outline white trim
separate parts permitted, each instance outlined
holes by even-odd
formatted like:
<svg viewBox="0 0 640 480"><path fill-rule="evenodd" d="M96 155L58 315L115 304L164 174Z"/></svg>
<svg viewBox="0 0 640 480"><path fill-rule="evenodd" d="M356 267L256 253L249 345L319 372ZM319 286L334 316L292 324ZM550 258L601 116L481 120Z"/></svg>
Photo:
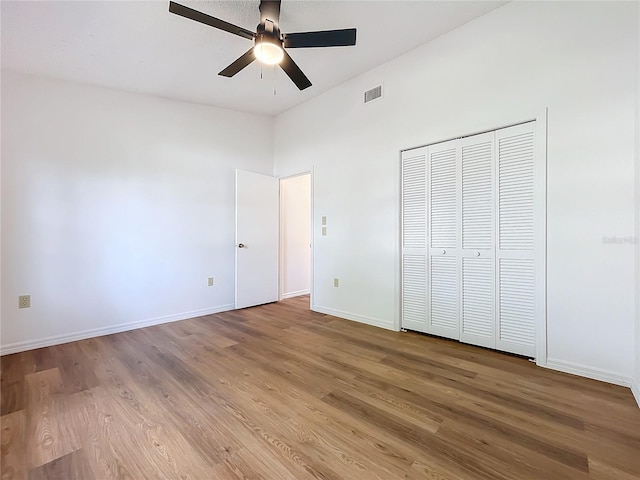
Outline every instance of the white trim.
<svg viewBox="0 0 640 480"><path fill-rule="evenodd" d="M403 258L403 222L402 218L403 214L403 179L402 156L402 151L399 152L398 160L395 165L395 172L396 178L394 184L397 190L394 197L396 217L394 226L397 233L394 239L395 244L393 249L394 253L394 310L393 329L398 332L402 327L402 305L403 291L402 280L403 276L402 272Z"/></svg>
<svg viewBox="0 0 640 480"><path fill-rule="evenodd" d="M631 387L632 381L630 377L627 377L611 371L556 359L551 358L547 358L545 368L601 381L626 387Z"/></svg>
<svg viewBox="0 0 640 480"><path fill-rule="evenodd" d="M238 175L239 169L235 169L234 190L234 309L238 303L238 242Z"/></svg>
<svg viewBox="0 0 640 480"><path fill-rule="evenodd" d="M310 276L310 301L309 305L310 309L313 304L314 294L314 273L315 251L315 239L314 230L315 221L314 198L314 181L315 177L313 165L310 172L311 192L310 209L311 207L310 243L311 241Z"/></svg>
<svg viewBox="0 0 640 480"><path fill-rule="evenodd" d="M45 347L117 333L167 323L228 311L233 309L234 305L222 305L220 306L180 313L120 324L72 333L53 336L27 341L14 343L0 346L0 356Z"/></svg>
<svg viewBox="0 0 640 480"><path fill-rule="evenodd" d="M534 155L535 188L538 192L542 191L543 195L536 195L535 215L536 223L535 233L536 237L534 243L537 249L535 257L536 281L536 297L542 297L542 305L538 304L536 308L535 323L536 344L535 349L535 361L538 366L545 367L548 361L547 356L547 307L548 303L547 286L547 199L548 192L547 183L547 160L548 108L546 108L536 116L534 134L536 151Z"/></svg>
<svg viewBox="0 0 640 480"><path fill-rule="evenodd" d="M381 319L361 315L316 305L313 305L311 309L316 312L326 314L340 318L349 320L393 331L397 331L394 327L393 321L389 322Z"/></svg>
<svg viewBox="0 0 640 480"><path fill-rule="evenodd" d="M636 380L632 380L631 385L631 390L634 396L639 408L640 408L640 381Z"/></svg>
<svg viewBox="0 0 640 480"><path fill-rule="evenodd" d="M501 123L496 123L494 127L487 128L478 127L477 131L469 127L468 133L462 135L458 132L451 132L451 134L442 136L437 139L431 140L424 144L403 148L402 147L401 152L426 147L430 147L439 144L463 138L469 137L500 130L532 122L537 121L543 113L538 112L538 113L531 115L527 115L517 118L515 117L510 120L506 120ZM546 107L544 111L546 112Z"/></svg>
<svg viewBox="0 0 640 480"><path fill-rule="evenodd" d="M286 299L310 294L310 289L306 289L308 290L304 290L296 291L288 293L284 293L281 295L281 299Z"/></svg>

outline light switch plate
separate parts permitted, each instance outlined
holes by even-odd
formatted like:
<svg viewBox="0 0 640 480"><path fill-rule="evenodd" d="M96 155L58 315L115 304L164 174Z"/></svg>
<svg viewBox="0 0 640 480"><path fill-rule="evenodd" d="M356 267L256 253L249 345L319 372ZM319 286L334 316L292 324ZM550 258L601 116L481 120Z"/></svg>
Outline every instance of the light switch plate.
<svg viewBox="0 0 640 480"><path fill-rule="evenodd" d="M322 235L325 236L327 235L327 229L326 227L322 227Z"/></svg>

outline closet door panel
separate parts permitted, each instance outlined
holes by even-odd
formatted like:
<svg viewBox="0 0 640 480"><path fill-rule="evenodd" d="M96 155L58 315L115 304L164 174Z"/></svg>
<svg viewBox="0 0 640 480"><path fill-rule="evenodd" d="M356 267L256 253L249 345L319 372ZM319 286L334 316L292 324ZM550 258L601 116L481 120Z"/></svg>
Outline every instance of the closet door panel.
<svg viewBox="0 0 640 480"><path fill-rule="evenodd" d="M529 123L496 131L497 187L497 250L496 250L498 274L496 303L497 307L496 326L497 335L496 346L499 350L535 357L535 316L539 302L543 301L543 292L537 291L535 265L536 251L534 222L535 218L536 190L534 174L534 123Z"/></svg>
<svg viewBox="0 0 640 480"><path fill-rule="evenodd" d="M462 208L461 212L462 224L462 249L467 250L484 250L492 253L494 246L494 196L493 187L494 167L493 156L494 132L467 138L461 148L462 174Z"/></svg>
<svg viewBox="0 0 640 480"><path fill-rule="evenodd" d="M495 329L494 286L495 277L494 268L494 258L462 257L462 306L460 339L464 342L491 348L495 348Z"/></svg>
<svg viewBox="0 0 640 480"><path fill-rule="evenodd" d="M429 166L430 182L429 186L430 210L430 249L456 249L458 236L457 227L457 141L430 147L429 152Z"/></svg>
<svg viewBox="0 0 640 480"><path fill-rule="evenodd" d="M494 214L495 210L494 177L494 133L490 132L466 138L461 140L461 203L460 207L461 229L461 325L460 341L495 349L495 241Z"/></svg>
<svg viewBox="0 0 640 480"><path fill-rule="evenodd" d="M402 165L402 234L403 248L425 250L427 241L426 220L426 211L427 207L426 196L426 152L424 148L403 152Z"/></svg>
<svg viewBox="0 0 640 480"><path fill-rule="evenodd" d="M401 327L407 329L427 332L427 308L428 304L427 293L427 195L426 148L419 148L402 152L402 213L401 217L402 229L402 260Z"/></svg>
<svg viewBox="0 0 640 480"><path fill-rule="evenodd" d="M498 181L499 187L498 210L499 246L500 250L533 252L534 246L534 157L533 134L532 128L528 126L527 131L517 131L523 129L515 127L498 131Z"/></svg>
<svg viewBox="0 0 640 480"><path fill-rule="evenodd" d="M459 186L459 140L455 140L430 146L428 150L429 222L429 302L428 333L459 340L460 323L459 294L460 290L459 261Z"/></svg>
<svg viewBox="0 0 640 480"><path fill-rule="evenodd" d="M533 259L500 258L498 268L498 283L499 287L498 304L499 313L498 324L498 336L497 347L501 350L528 356L535 356L535 311L536 303L534 265Z"/></svg>
<svg viewBox="0 0 640 480"><path fill-rule="evenodd" d="M441 257L431 257L430 270L430 315L429 332L433 334L450 338L458 339L459 335L459 313L458 309L459 305L458 299L459 293L459 280L457 264L457 258L443 256Z"/></svg>
<svg viewBox="0 0 640 480"><path fill-rule="evenodd" d="M402 328L423 332L427 332L427 270L426 255L414 255L408 254L403 256L402 274Z"/></svg>

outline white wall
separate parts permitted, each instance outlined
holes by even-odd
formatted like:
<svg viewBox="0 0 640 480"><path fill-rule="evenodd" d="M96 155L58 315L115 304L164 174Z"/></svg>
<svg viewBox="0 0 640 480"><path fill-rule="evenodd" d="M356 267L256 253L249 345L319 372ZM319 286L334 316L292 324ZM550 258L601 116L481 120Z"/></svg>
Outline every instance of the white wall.
<svg viewBox="0 0 640 480"><path fill-rule="evenodd" d="M168 319L185 318L232 307L234 296L234 168L240 168L266 174L273 174L272 142L273 134L270 118L34 77L2 71L2 353L81 336L117 329L132 322L151 323ZM17 309L18 296L30 293L33 306L29 309ZM215 277L215 287L206 287L209 276ZM250 130L252 142L245 141Z"/></svg>
<svg viewBox="0 0 640 480"><path fill-rule="evenodd" d="M350 81L278 117L275 132L275 169L277 176L314 168L314 309L390 328L397 326L399 310L399 151L403 149L530 119L548 107L548 363L557 368L628 384L632 376L634 359L634 247L630 244L604 244L603 237L634 235L634 135L638 128L634 115L634 101L638 88L638 4L634 2L512 2L407 54ZM384 82L384 98L363 106L363 91ZM318 236L320 215L327 215L331 228L329 236ZM341 288L334 288L331 280L340 276Z"/></svg>
<svg viewBox="0 0 640 480"><path fill-rule="evenodd" d="M280 222L281 232L280 236L281 268L281 294L284 299L310 293L310 276L311 252L310 248L311 236L311 174L306 174L280 180L280 197L281 201Z"/></svg>

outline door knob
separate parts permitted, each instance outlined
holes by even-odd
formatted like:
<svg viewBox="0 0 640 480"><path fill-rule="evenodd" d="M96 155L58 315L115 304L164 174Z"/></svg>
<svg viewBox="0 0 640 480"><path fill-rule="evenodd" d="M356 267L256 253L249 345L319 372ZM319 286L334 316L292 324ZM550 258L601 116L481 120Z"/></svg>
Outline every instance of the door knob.
<svg viewBox="0 0 640 480"><path fill-rule="evenodd" d="M238 248L245 248L245 244L241 243L239 243L238 246Z"/></svg>
<svg viewBox="0 0 640 480"><path fill-rule="evenodd" d="M476 256L479 257L481 255L479 251L477 253L476 251Z"/></svg>
<svg viewBox="0 0 640 480"><path fill-rule="evenodd" d="M445 253L446 255L446 251L444 248L442 251L443 256Z"/></svg>

